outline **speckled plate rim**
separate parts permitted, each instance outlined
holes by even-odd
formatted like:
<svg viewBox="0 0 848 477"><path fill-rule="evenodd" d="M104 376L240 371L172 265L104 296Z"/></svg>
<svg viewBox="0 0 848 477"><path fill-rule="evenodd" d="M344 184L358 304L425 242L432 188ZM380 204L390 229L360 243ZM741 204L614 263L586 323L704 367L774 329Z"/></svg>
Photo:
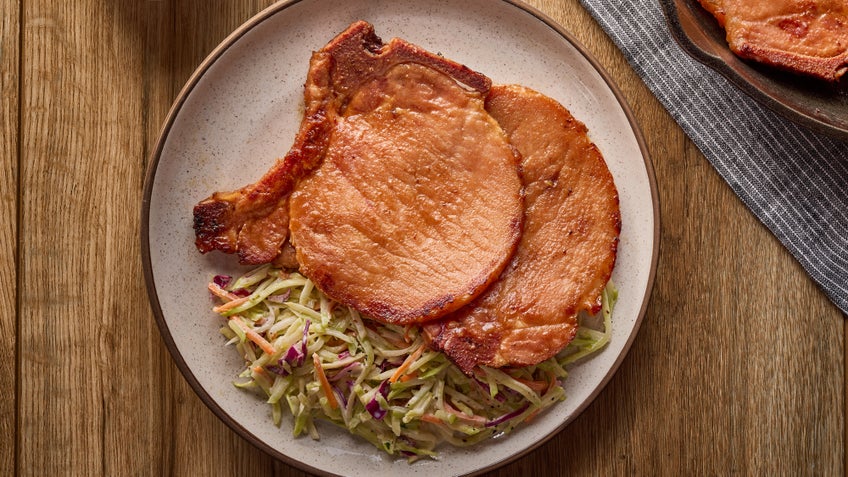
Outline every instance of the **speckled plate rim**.
<svg viewBox="0 0 848 477"><path fill-rule="evenodd" d="M727 46L723 38L718 39L721 50L713 49L701 45L684 26L681 19L680 8L682 3L690 4L683 0L659 0L672 37L679 46L691 57L722 75L744 93L762 105L787 119L814 131L842 140L848 139L848 111L841 123L802 101L803 97L798 101L791 101L786 97L781 96L781 89L790 89L796 94L804 94L803 88L796 88L791 84L803 82L801 77L793 77L793 83L782 85L774 82L777 77L791 75L764 67L758 67L749 64L734 55ZM712 24L708 26L701 25L698 32L705 37L715 40L713 29L720 29L713 19L707 12L697 12ZM771 88L759 87L746 77L755 78L765 84L772 84ZM816 80L808 80L811 88L823 86Z"/></svg>
<svg viewBox="0 0 848 477"><path fill-rule="evenodd" d="M193 370L186 362L166 322L158 295L151 257L150 236L151 198L156 174L167 138L181 109L204 75L227 50L245 35L271 17L306 0L288 0L272 5L251 18L232 33L208 55L191 76L174 101L149 160L143 190L140 239L143 270L151 308L162 338L176 365L192 389L209 409L228 426L253 445L279 460L308 472L324 475L336 475L321 469L311 466L293 457L280 452L254 434L225 411L200 383ZM616 99L632 130L643 160L651 197L650 211L653 227L651 240L650 263L644 294L633 327L613 364L609 368L600 383L569 417L543 438L512 454L462 475L478 475L509 463L535 450L566 427L589 406L612 378L628 353L644 318L655 279L659 250L660 221L658 193L654 171L643 135L622 93L596 59L568 32L547 16L533 7L516 0L498 0L524 11L554 31L581 54L588 63L596 70Z"/></svg>

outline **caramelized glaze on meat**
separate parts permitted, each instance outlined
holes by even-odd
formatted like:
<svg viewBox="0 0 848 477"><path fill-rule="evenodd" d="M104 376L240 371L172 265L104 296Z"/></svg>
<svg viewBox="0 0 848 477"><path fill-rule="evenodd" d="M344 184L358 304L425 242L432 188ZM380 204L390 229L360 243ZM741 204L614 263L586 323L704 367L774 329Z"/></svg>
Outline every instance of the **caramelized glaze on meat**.
<svg viewBox="0 0 848 477"><path fill-rule="evenodd" d="M372 25L362 21L354 23L311 57L304 92L305 109L301 125L290 151L271 168L259 181L232 192L217 192L194 207L194 226L197 249L203 253L216 250L228 253L238 253L240 263L248 264L268 263L277 258L288 235L288 198L297 181L318 165L322 160L339 114L362 85L379 78L396 65L404 63L415 63L443 73L481 94L485 94L490 86L488 78L461 65L399 39L394 39L385 45L375 33Z"/></svg>
<svg viewBox="0 0 848 477"><path fill-rule="evenodd" d="M468 306L434 323L425 325L425 332L434 347L441 349L466 372L481 364L495 367L533 365L555 355L573 339L577 328L577 314L582 311L597 313L601 307L600 297L614 266L621 223L617 191L601 154L587 136L587 129L555 100L520 86L493 86L485 107L501 125L521 154L526 205L524 229L517 251L499 279L483 294Z"/></svg>
<svg viewBox="0 0 848 477"><path fill-rule="evenodd" d="M405 324L435 319L466 304L495 280L512 255L519 238L523 207L517 157L502 129L485 110L482 94L465 89L440 71L417 64L405 62L359 88L337 122L322 164L298 185L291 197L291 234L301 269L325 294L382 322Z"/></svg>
<svg viewBox="0 0 848 477"><path fill-rule="evenodd" d="M701 5L716 17L720 25L725 28L730 49L740 56L787 70L820 78L829 81L837 81L848 68L848 3L844 0L700 0Z"/></svg>

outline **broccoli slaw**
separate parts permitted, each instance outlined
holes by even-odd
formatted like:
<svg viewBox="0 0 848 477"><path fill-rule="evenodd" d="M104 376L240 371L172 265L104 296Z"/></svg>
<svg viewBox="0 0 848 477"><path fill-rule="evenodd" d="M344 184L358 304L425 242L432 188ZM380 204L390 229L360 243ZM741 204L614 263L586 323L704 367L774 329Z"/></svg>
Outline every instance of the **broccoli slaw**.
<svg viewBox="0 0 848 477"><path fill-rule="evenodd" d="M294 437L305 433L317 440L320 436L314 420L321 419L336 424L391 455L401 455L412 461L424 457L436 457L438 445L468 446L511 430L566 397L561 383L567 376L567 366L602 349L610 340L612 310L618 293L610 282L602 293L602 310L598 317L582 316L575 339L555 357L530 367L497 369L479 365L469 377L440 352L430 349L418 327L381 324L364 318L354 309L334 302L315 287L312 281L302 275L264 265L236 278L218 275L207 286L220 304L212 309L227 320L220 331L244 360L246 366L234 383L239 388L257 390L267 399L275 425L280 425L285 413L291 416Z"/></svg>

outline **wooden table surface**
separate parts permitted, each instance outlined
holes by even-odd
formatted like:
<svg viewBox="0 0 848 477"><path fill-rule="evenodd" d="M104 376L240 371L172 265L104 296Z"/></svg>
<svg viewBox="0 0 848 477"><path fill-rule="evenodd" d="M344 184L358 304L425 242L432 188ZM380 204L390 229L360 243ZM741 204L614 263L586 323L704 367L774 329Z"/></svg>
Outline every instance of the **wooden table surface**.
<svg viewBox="0 0 848 477"><path fill-rule="evenodd" d="M0 475L306 475L273 459L229 429L201 403L178 371L159 334L147 300L140 255L140 210L145 167L171 103L194 69L230 31L270 4L271 0L186 0L110 1L0 0L2 123L0 139L0 384ZM656 172L662 225L658 268L650 305L636 341L613 380L581 416L544 446L490 475L775 475L844 475L846 468L846 320L773 236L746 209L652 95L577 0L535 0L530 2L572 32L603 65L623 92L643 130Z"/></svg>

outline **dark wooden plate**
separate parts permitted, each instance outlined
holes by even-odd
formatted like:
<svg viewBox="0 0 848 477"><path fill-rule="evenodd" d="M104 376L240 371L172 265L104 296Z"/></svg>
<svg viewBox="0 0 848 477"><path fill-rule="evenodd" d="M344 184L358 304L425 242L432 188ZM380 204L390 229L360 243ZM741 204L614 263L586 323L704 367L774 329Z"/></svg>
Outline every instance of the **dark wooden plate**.
<svg viewBox="0 0 848 477"><path fill-rule="evenodd" d="M741 90L765 106L792 121L820 133L824 133L839 139L848 140L848 80L844 79L838 83L832 84L815 79L796 75L741 59L730 50L725 39L725 32L711 15L695 0L660 0L672 36L688 54L720 73Z"/></svg>

